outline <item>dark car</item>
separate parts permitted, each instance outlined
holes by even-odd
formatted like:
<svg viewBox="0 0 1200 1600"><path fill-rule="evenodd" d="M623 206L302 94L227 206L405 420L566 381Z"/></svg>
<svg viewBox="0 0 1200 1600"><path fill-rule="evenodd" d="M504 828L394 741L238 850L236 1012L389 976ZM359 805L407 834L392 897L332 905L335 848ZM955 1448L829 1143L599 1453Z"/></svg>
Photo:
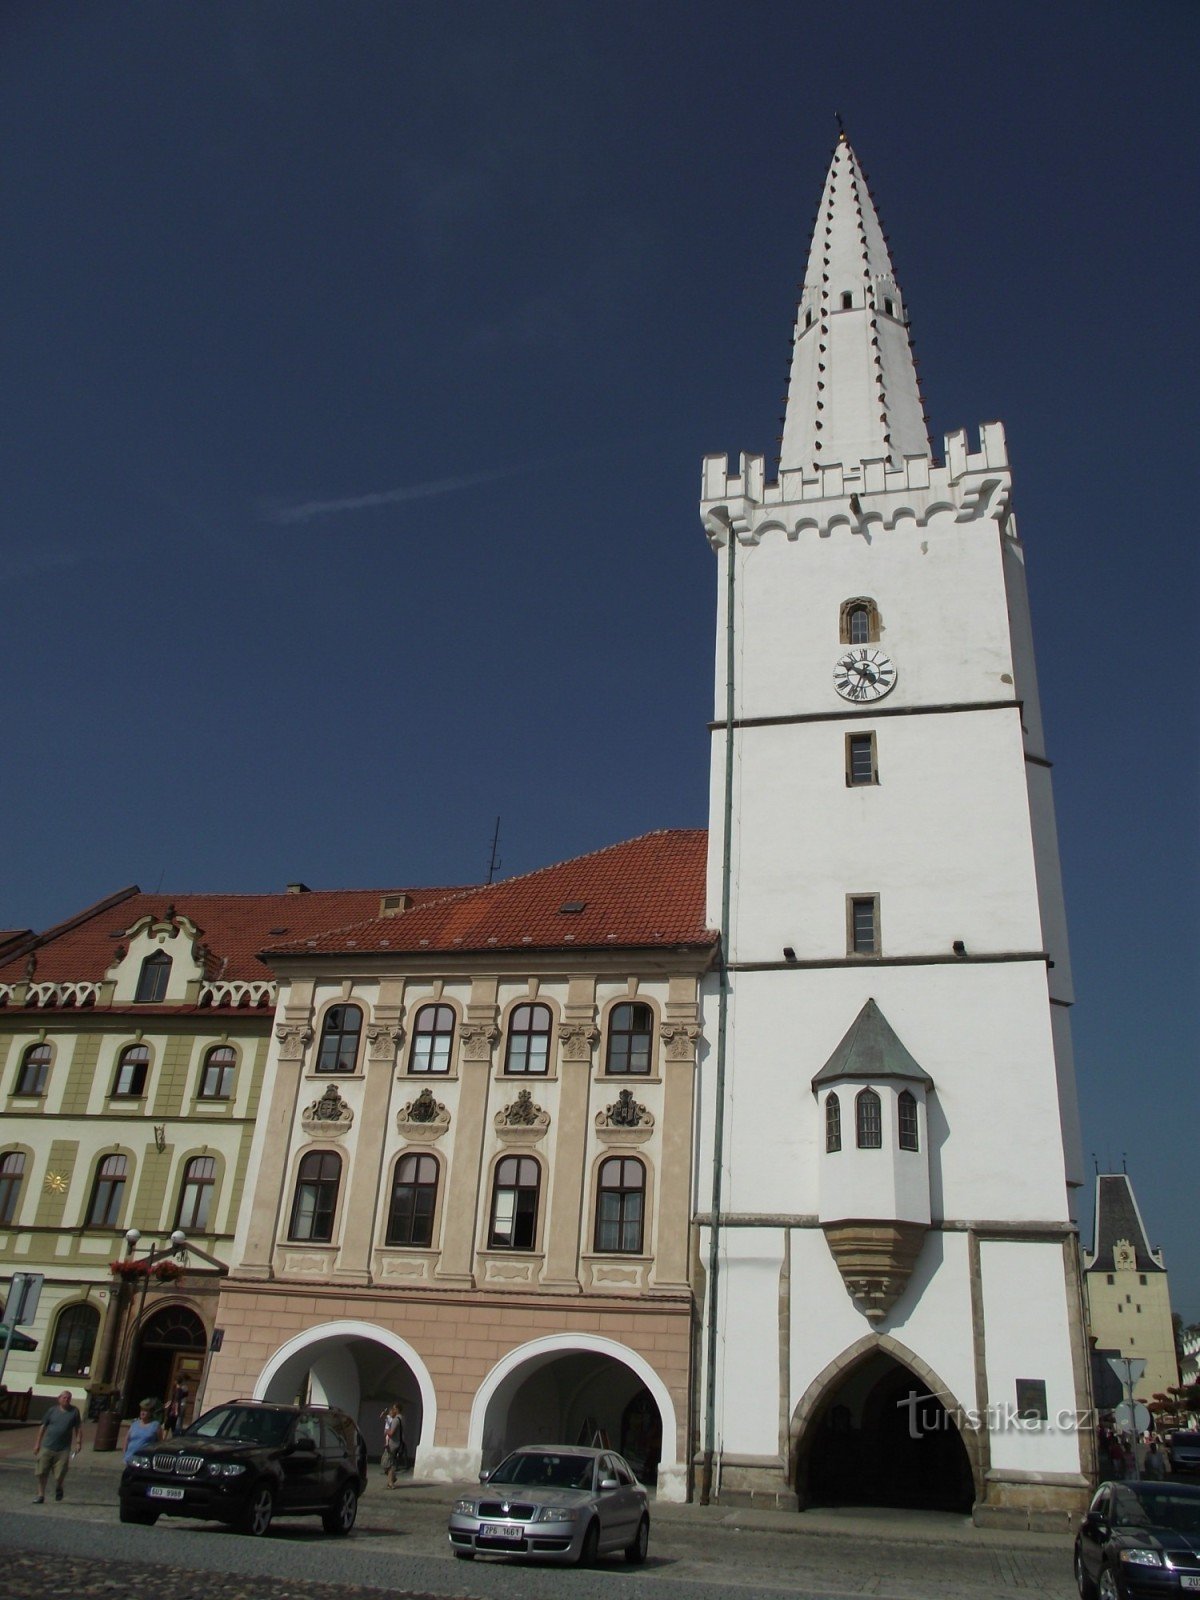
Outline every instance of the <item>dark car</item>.
<svg viewBox="0 0 1200 1600"><path fill-rule="evenodd" d="M366 1448L357 1426L348 1415L332 1407L281 1405L238 1400L209 1410L171 1441L137 1451L126 1466L120 1484L120 1521L152 1524L163 1514L223 1522L255 1536L264 1534L275 1516L320 1515L327 1534L347 1534L354 1526L359 1498L366 1488Z"/></svg>
<svg viewBox="0 0 1200 1600"><path fill-rule="evenodd" d="M1200 1475L1200 1432L1194 1431L1172 1433L1167 1442L1172 1473L1177 1476Z"/></svg>
<svg viewBox="0 0 1200 1600"><path fill-rule="evenodd" d="M645 1561L649 1536L648 1496L623 1458L610 1450L551 1445L525 1447L509 1454L492 1472L482 1475L479 1490L453 1502L447 1533L455 1555L464 1560L483 1553L517 1555L553 1562L588 1565L600 1555L620 1550L630 1564Z"/></svg>
<svg viewBox="0 0 1200 1600"><path fill-rule="evenodd" d="M1200 1488L1162 1481L1134 1481L1101 1484L1082 1523L1075 1545L1075 1576L1082 1600L1137 1600L1154 1597L1200 1594Z"/></svg>

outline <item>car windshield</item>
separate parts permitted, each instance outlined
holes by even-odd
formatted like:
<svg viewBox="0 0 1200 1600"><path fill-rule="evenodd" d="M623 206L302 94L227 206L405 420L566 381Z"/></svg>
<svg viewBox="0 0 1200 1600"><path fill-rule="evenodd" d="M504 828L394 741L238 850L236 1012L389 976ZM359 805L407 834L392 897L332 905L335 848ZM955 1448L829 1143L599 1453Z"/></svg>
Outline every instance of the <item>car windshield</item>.
<svg viewBox="0 0 1200 1600"><path fill-rule="evenodd" d="M274 1447L283 1444L295 1415L287 1410L230 1405L216 1408L206 1413L184 1430L182 1437L196 1437Z"/></svg>
<svg viewBox="0 0 1200 1600"><path fill-rule="evenodd" d="M1158 1528L1188 1535L1200 1533L1200 1491L1183 1486L1148 1483L1133 1485L1118 1485L1114 1487L1114 1520L1125 1526Z"/></svg>
<svg viewBox="0 0 1200 1600"><path fill-rule="evenodd" d="M489 1482L531 1486L544 1486L563 1489L590 1489L592 1485L594 1462L592 1457L559 1452L517 1451L509 1455L490 1476Z"/></svg>

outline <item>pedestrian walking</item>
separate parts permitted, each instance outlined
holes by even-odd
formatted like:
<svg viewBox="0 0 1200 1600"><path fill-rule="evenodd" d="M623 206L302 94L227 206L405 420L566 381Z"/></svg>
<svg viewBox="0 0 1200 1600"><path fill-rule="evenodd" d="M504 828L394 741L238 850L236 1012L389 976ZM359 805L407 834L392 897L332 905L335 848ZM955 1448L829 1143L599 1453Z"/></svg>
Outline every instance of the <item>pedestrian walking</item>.
<svg viewBox="0 0 1200 1600"><path fill-rule="evenodd" d="M70 1462L82 1447L82 1416L73 1404L71 1391L63 1391L58 1395L56 1403L44 1416L34 1443L36 1495L33 1504L44 1504L47 1481L52 1472L55 1479L55 1501L63 1501L64 1485Z"/></svg>
<svg viewBox="0 0 1200 1600"><path fill-rule="evenodd" d="M186 1385L180 1381L176 1386L168 1400L165 1415L165 1434L168 1438L180 1431L183 1426L188 1398L188 1390Z"/></svg>
<svg viewBox="0 0 1200 1600"><path fill-rule="evenodd" d="M384 1427L384 1445L381 1462L386 1474L387 1488L396 1488L396 1472L404 1466L405 1448L402 1411L399 1402L393 1402L382 1416Z"/></svg>
<svg viewBox="0 0 1200 1600"><path fill-rule="evenodd" d="M129 1463L132 1455L149 1445L159 1442L163 1435L163 1429L153 1414L154 1410L154 1402L150 1400L143 1400L140 1405L138 1418L129 1426L123 1458L125 1465Z"/></svg>

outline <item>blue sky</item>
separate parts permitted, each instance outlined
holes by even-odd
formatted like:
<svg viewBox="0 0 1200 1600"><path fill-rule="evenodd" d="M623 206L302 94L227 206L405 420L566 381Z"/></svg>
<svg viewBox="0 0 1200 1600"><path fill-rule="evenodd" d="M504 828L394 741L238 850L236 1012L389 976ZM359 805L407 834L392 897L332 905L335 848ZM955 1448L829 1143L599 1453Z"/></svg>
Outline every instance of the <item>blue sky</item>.
<svg viewBox="0 0 1200 1600"><path fill-rule="evenodd" d="M1196 698L1186 625L1197 605L1194 519L1197 225L1194 96L1200 13L1189 1L907 6L658 0L479 4L9 0L0 17L0 137L6 169L0 286L7 399L0 492L1 669L6 737L0 803L8 838L0 924L42 927L129 882L177 891L463 882L483 877L497 814L503 873L523 871L650 828L704 823L715 575L696 512L702 454L775 448L797 287L839 110L871 181L909 307L933 434L999 416L1007 426L1030 576L1079 998L1074 1017L1087 1147L1108 1167L1127 1156L1153 1240L1166 1249L1178 1309L1200 1321L1200 1248L1196 1235Z"/></svg>

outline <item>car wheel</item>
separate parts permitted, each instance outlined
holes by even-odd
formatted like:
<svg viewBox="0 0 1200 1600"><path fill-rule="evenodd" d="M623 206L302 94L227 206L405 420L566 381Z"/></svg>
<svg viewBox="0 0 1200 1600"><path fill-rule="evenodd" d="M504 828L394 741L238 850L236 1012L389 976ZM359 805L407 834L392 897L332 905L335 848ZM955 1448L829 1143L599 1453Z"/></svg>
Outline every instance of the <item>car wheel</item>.
<svg viewBox="0 0 1200 1600"><path fill-rule="evenodd" d="M592 1565L597 1560L599 1544L599 1524L593 1519L589 1524L582 1543L577 1565L584 1566Z"/></svg>
<svg viewBox="0 0 1200 1600"><path fill-rule="evenodd" d="M274 1495L269 1485L263 1484L256 1488L243 1516L240 1526L242 1531L252 1536L264 1536L268 1530L272 1519L274 1505Z"/></svg>
<svg viewBox="0 0 1200 1600"><path fill-rule="evenodd" d="M626 1561L631 1564L640 1564L645 1561L648 1549L649 1529L649 1518L643 1514L634 1539L625 1549L624 1553Z"/></svg>
<svg viewBox="0 0 1200 1600"><path fill-rule="evenodd" d="M332 1535L346 1535L351 1531L355 1523L357 1512L358 1497L353 1483L346 1483L337 1494L333 1503L323 1514L322 1520L325 1533Z"/></svg>
<svg viewBox="0 0 1200 1600"><path fill-rule="evenodd" d="M1106 1566L1101 1571L1099 1583L1099 1592L1100 1600L1120 1600L1120 1592L1115 1574L1111 1567Z"/></svg>
<svg viewBox="0 0 1200 1600"><path fill-rule="evenodd" d="M1098 1590L1095 1583L1087 1573L1083 1560L1081 1551L1077 1545L1074 1557L1074 1571L1076 1584L1081 1600L1096 1600Z"/></svg>
<svg viewBox="0 0 1200 1600"><path fill-rule="evenodd" d="M159 1513L128 1507L122 1502L119 1511L119 1518L122 1523L130 1524L153 1525L157 1522Z"/></svg>

